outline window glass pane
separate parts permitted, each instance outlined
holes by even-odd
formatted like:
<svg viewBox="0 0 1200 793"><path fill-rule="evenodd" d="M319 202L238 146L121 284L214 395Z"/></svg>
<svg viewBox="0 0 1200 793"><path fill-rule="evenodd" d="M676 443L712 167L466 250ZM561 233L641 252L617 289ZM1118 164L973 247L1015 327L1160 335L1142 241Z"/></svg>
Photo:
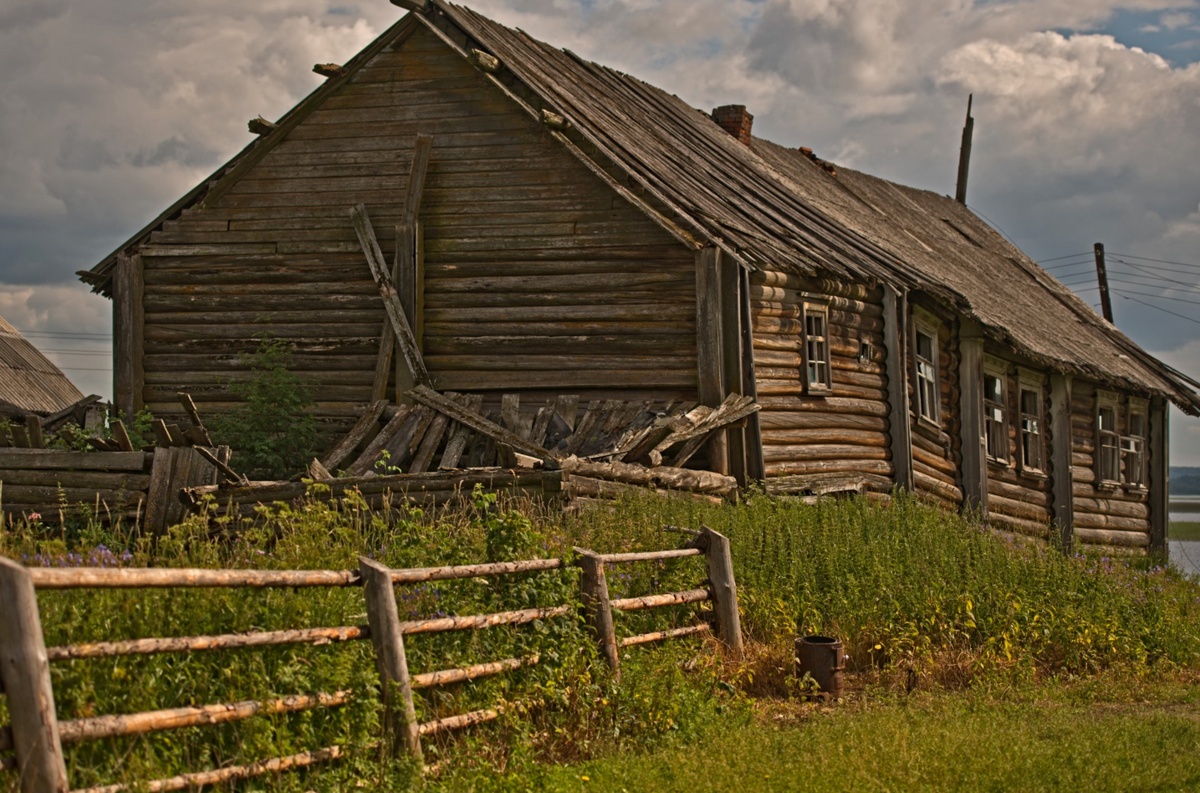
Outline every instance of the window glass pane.
<svg viewBox="0 0 1200 793"><path fill-rule="evenodd" d="M917 356L926 360L932 361L933 355L933 345L932 338L928 335L918 331L916 337Z"/></svg>
<svg viewBox="0 0 1200 793"><path fill-rule="evenodd" d="M1099 429L1103 432L1115 432L1116 428L1115 409L1111 408L1101 408L1098 415L1099 425Z"/></svg>
<svg viewBox="0 0 1200 793"><path fill-rule="evenodd" d="M1022 413L1031 414L1036 416L1040 414L1040 404L1039 394L1035 391L1024 388L1021 392L1021 409Z"/></svg>
<svg viewBox="0 0 1200 793"><path fill-rule="evenodd" d="M1145 416L1142 414L1135 413L1130 415L1130 422L1129 431L1132 436L1145 437Z"/></svg>
<svg viewBox="0 0 1200 793"><path fill-rule="evenodd" d="M1002 403L1002 384L1000 378L989 375L984 375L984 400L991 402Z"/></svg>

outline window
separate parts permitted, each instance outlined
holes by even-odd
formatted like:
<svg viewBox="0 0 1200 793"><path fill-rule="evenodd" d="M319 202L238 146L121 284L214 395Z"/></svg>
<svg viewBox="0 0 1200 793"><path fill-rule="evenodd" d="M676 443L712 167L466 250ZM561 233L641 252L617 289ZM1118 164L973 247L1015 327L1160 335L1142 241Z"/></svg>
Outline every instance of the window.
<svg viewBox="0 0 1200 793"><path fill-rule="evenodd" d="M926 317L916 316L914 323L914 354L915 400L918 418L936 424L939 420L938 357L938 338L937 325Z"/></svg>
<svg viewBox="0 0 1200 793"><path fill-rule="evenodd" d="M984 365L983 382L983 409L985 445L988 459L996 463L1007 464L1009 460L1009 447L1006 404L1007 392L1007 364L1001 360L986 356Z"/></svg>
<svg viewBox="0 0 1200 793"><path fill-rule="evenodd" d="M1146 400L1130 397L1129 402L1127 428L1127 434L1121 438L1121 469L1123 483L1129 488L1144 488L1146 483L1145 470L1145 452L1148 421Z"/></svg>
<svg viewBox="0 0 1200 793"><path fill-rule="evenodd" d="M1097 472L1097 479L1100 486L1114 486L1119 484L1121 471L1120 446L1120 438L1117 421L1118 415L1118 400L1116 394L1109 392L1097 392L1096 439L1095 461Z"/></svg>
<svg viewBox="0 0 1200 793"><path fill-rule="evenodd" d="M1024 473L1041 475L1044 471L1045 447L1043 429L1043 390L1045 379L1040 373L1018 368L1018 378L1019 446L1018 450L1020 469Z"/></svg>
<svg viewBox="0 0 1200 793"><path fill-rule="evenodd" d="M820 304L804 303L804 360L806 383L806 390L810 393L828 392L832 390L828 329L828 307Z"/></svg>

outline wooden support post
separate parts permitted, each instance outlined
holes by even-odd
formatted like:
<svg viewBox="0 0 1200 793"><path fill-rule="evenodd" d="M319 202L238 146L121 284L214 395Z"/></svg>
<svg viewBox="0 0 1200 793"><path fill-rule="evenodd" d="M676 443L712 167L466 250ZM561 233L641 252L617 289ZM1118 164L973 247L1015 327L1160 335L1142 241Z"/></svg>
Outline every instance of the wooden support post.
<svg viewBox="0 0 1200 793"><path fill-rule="evenodd" d="M960 358L959 377L960 397L959 412L961 424L961 472L964 510L976 510L986 519L988 480L983 432L982 377L983 339L980 328L964 319L960 330Z"/></svg>
<svg viewBox="0 0 1200 793"><path fill-rule="evenodd" d="M1058 539L1064 554L1072 550L1074 538L1071 405L1072 401L1072 379L1068 374L1052 373L1050 379L1050 402L1048 411L1051 442L1050 468L1051 480L1052 515L1058 531Z"/></svg>
<svg viewBox="0 0 1200 793"><path fill-rule="evenodd" d="M1149 419L1150 427L1148 468L1149 478L1150 541L1150 552L1164 558L1167 552L1169 513L1169 405L1162 397L1154 397L1151 402Z"/></svg>
<svg viewBox="0 0 1200 793"><path fill-rule="evenodd" d="M380 676L385 710L385 728L392 743L391 749L396 755L407 754L421 763L423 755L411 684L391 572L389 568L371 559L360 557L360 573L363 580L370 634L376 657L376 665ZM396 707L395 697L398 692L401 701L399 714Z"/></svg>
<svg viewBox="0 0 1200 793"><path fill-rule="evenodd" d="M744 394L742 359L740 277L741 267L736 261L727 258L720 261L719 268L720 279L722 360L722 399L732 394ZM729 472L743 488L747 483L747 468L744 424L739 422L726 428L724 432L726 439Z"/></svg>
<svg viewBox="0 0 1200 793"><path fill-rule="evenodd" d="M142 260L140 256L130 256L123 254L118 254L113 288L114 384L114 398L118 411L129 421L142 406L143 374L143 361L142 344L144 321L143 295L144 289Z"/></svg>
<svg viewBox="0 0 1200 793"><path fill-rule="evenodd" d="M417 135L399 221L396 228L397 244L394 267L394 281L406 316L409 320L419 351L422 345L423 324L423 230L418 221L432 149L432 138L427 135ZM417 384L399 359L396 360L397 404L408 402L404 394Z"/></svg>
<svg viewBox="0 0 1200 793"><path fill-rule="evenodd" d="M742 370L743 393L757 401L757 386L753 340L752 317L749 293L749 274L744 268L740 268L740 328L742 343ZM763 482L766 477L765 464L759 415L757 411L747 417L745 437L746 465L746 476L749 481Z"/></svg>
<svg viewBox="0 0 1200 793"><path fill-rule="evenodd" d="M619 657L603 560L599 555L589 550L579 550L582 572L581 581L582 599L586 621L595 635L601 657L606 661L614 676L619 679L620 673Z"/></svg>
<svg viewBox="0 0 1200 793"><path fill-rule="evenodd" d="M737 589L735 580L729 538L703 525L699 541L705 551L717 625L717 636L737 658L743 654L743 644L737 598Z"/></svg>
<svg viewBox="0 0 1200 793"><path fill-rule="evenodd" d="M1103 316L1109 323L1113 323L1114 319L1106 268L1105 248L1102 243L1096 242L1094 246L1094 251L1100 297Z"/></svg>
<svg viewBox="0 0 1200 793"><path fill-rule="evenodd" d="M47 654L40 622L34 585L30 573L20 565L0 556L0 682L6 694L21 793L65 793L69 788L56 715Z"/></svg>
<svg viewBox="0 0 1200 793"><path fill-rule="evenodd" d="M722 403L722 336L721 332L722 304L720 291L721 281L719 272L720 250L713 246L707 246L696 253L696 308L698 385L697 398L700 403L715 408ZM710 470L723 474L729 474L728 454L725 433L714 433L707 446L708 466Z"/></svg>
<svg viewBox="0 0 1200 793"><path fill-rule="evenodd" d="M966 119L962 134L956 189L956 201L966 206L966 196L972 145L974 119L971 114L973 95L969 95Z"/></svg>
<svg viewBox="0 0 1200 793"><path fill-rule="evenodd" d="M914 486L910 410L906 364L907 354L907 294L884 283L883 288L883 304L884 338L889 407L889 443L892 461L895 471L894 485L905 491L912 492Z"/></svg>

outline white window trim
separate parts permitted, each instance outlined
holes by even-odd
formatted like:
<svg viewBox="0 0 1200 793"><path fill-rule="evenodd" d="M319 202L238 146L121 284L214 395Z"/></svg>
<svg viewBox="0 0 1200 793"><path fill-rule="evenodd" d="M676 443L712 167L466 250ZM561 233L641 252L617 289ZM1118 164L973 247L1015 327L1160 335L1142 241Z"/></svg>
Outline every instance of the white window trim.
<svg viewBox="0 0 1200 793"><path fill-rule="evenodd" d="M1119 430L1120 412L1120 402L1119 395L1114 392L1097 390L1095 395L1096 405L1094 420L1094 465L1097 489L1115 489L1121 485L1120 459L1120 443L1121 435ZM1103 442L1106 435L1115 438L1116 448L1117 469L1115 478L1104 477L1103 450ZM1110 408L1113 412L1114 422L1117 426L1112 431L1102 431L1100 420L1101 411Z"/></svg>
<svg viewBox="0 0 1200 793"><path fill-rule="evenodd" d="M1023 367L1018 367L1017 419L1018 445L1017 463L1022 474L1039 478L1046 478L1046 438L1045 399L1044 389L1047 377L1042 373L1027 369ZM1028 464L1025 459L1025 416L1030 415L1023 410L1023 394L1026 390L1037 394L1037 415L1033 418L1037 420L1038 454L1041 464L1036 466Z"/></svg>
<svg viewBox="0 0 1200 793"><path fill-rule="evenodd" d="M832 393L832 357L830 335L829 304L822 300L806 298L801 305L802 347L802 381L806 393L824 396ZM813 383L809 376L810 355L809 350L808 317L818 314L823 318L824 333L822 337L824 348L824 383Z"/></svg>
<svg viewBox="0 0 1200 793"><path fill-rule="evenodd" d="M1012 464L1011 447L1009 432L1010 425L1008 403L1009 399L1008 362L995 356L984 354L982 369L984 377L993 377L998 379L1000 384L999 421L999 430L1003 456L997 456L990 453L986 454L988 462L993 465L1007 467ZM981 407L983 411L985 438L988 424L991 419L988 414L989 410L986 395L986 388L983 392L984 403Z"/></svg>
<svg viewBox="0 0 1200 793"><path fill-rule="evenodd" d="M917 422L939 429L941 418L940 389L940 333L941 322L933 315L914 305L912 320L913 333L912 338L912 373L914 384L914 404ZM919 373L920 361L917 352L918 348L917 337L918 332L932 338L931 348L932 356L931 364L933 377L930 383L932 391L930 406L932 415L928 416L921 412L920 403L920 387L923 379Z"/></svg>

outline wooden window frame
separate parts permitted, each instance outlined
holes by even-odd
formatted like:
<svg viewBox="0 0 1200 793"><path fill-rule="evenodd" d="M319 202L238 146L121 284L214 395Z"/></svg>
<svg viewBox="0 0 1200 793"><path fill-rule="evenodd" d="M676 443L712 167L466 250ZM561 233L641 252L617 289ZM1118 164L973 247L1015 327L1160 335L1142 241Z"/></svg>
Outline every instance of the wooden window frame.
<svg viewBox="0 0 1200 793"><path fill-rule="evenodd" d="M918 422L940 430L941 411L940 398L940 322L933 316L914 307L912 322L912 372L914 388L913 404ZM931 339L931 358L924 358L919 354L921 334ZM925 401L929 409L928 413L923 410L922 385L927 385L930 393ZM922 372L923 365L928 367L928 376Z"/></svg>
<svg viewBox="0 0 1200 793"><path fill-rule="evenodd" d="M830 339L829 307L827 302L817 300L807 299L802 302L801 316L802 324L802 380L806 394L826 396L832 393L832 357ZM819 318L823 332L821 335L810 334L809 318ZM814 382L812 369L814 364L823 369L823 378ZM818 343L824 354L822 359L814 359L812 346Z"/></svg>
<svg viewBox="0 0 1200 793"><path fill-rule="evenodd" d="M1147 457L1146 452L1149 428L1149 400L1130 396L1127 401L1126 414L1126 432L1120 438L1120 470L1122 483L1126 490L1141 491L1147 490ZM1134 417L1141 417L1141 434L1134 434Z"/></svg>
<svg viewBox="0 0 1200 793"><path fill-rule="evenodd" d="M1094 465L1097 489L1115 489L1121 485L1121 466L1119 421L1120 417L1120 398L1115 392L1096 390ZM1111 411L1113 425L1111 429L1103 429L1103 416L1106 411ZM1110 458L1111 466L1106 466L1106 457Z"/></svg>
<svg viewBox="0 0 1200 793"><path fill-rule="evenodd" d="M1008 407L1009 391L1008 362L990 355L985 355L982 367L983 382L981 391L985 453L989 464L1001 467L1008 467L1012 462L1009 433L1009 411ZM988 396L988 379L994 379L999 385L998 400L991 400Z"/></svg>
<svg viewBox="0 0 1200 793"><path fill-rule="evenodd" d="M1023 475L1046 479L1045 416L1045 404L1044 391L1046 379L1043 374L1018 367L1017 412L1018 421L1017 456L1018 468ZM1025 409L1024 395L1027 391L1033 393L1037 399L1035 412L1030 412ZM1032 460L1028 452L1030 448L1036 449L1036 457ZM1036 446L1032 446L1026 441L1031 437L1036 439Z"/></svg>

